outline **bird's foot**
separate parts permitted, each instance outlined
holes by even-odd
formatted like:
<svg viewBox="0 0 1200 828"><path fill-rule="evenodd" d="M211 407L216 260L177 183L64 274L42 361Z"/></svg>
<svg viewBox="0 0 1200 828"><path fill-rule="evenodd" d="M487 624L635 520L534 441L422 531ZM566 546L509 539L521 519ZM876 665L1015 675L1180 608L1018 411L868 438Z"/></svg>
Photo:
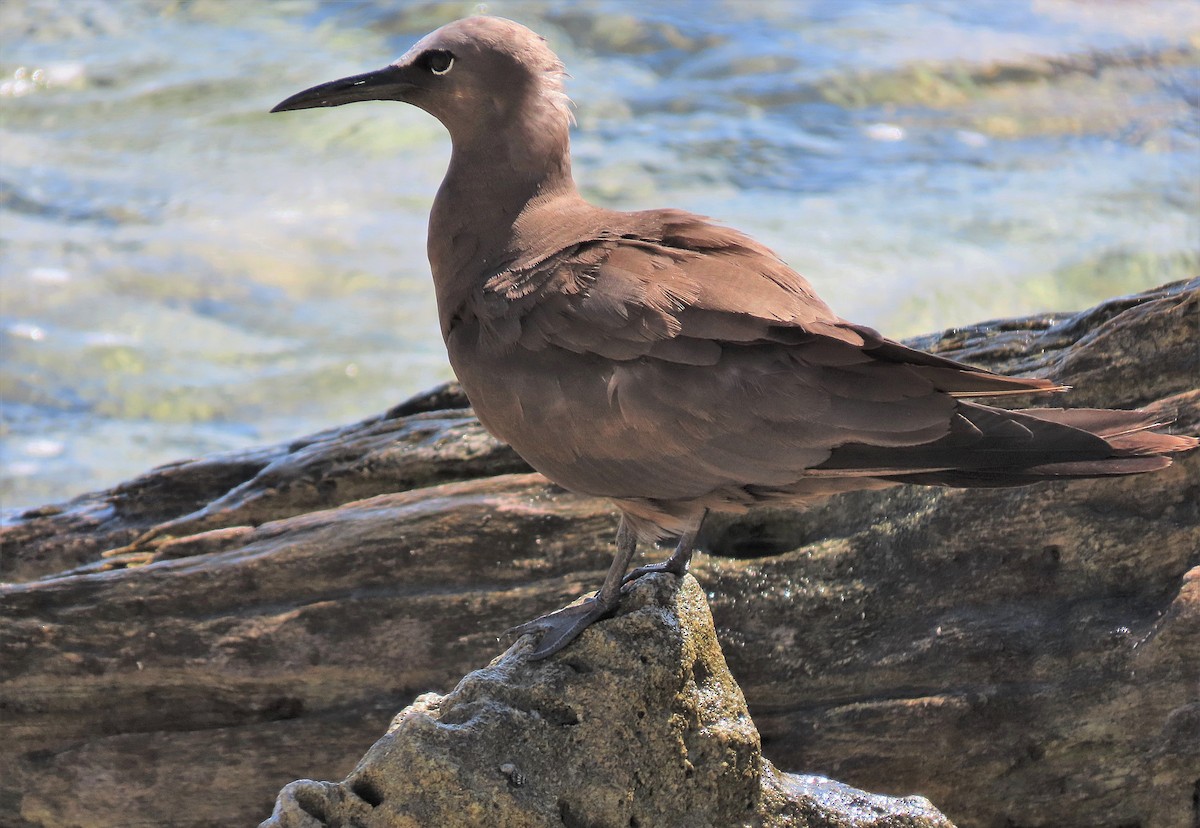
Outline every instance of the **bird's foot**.
<svg viewBox="0 0 1200 828"><path fill-rule="evenodd" d="M693 554L694 546L700 527L707 513L706 509L691 529L680 536L678 543L672 555L666 560L661 562L638 567L625 574L621 582L623 588L646 574L657 573L668 573L681 577L687 574Z"/></svg>
<svg viewBox="0 0 1200 828"><path fill-rule="evenodd" d="M672 557L665 561L641 566L630 571L624 576L622 584L627 585L647 574L656 573L668 573L681 577L688 572L688 561L679 561Z"/></svg>
<svg viewBox="0 0 1200 828"><path fill-rule="evenodd" d="M593 596L581 602L542 616L508 630L507 635L518 636L529 634L541 634L541 638L533 651L527 654L526 659L533 661L544 659L566 647L592 623L609 615L615 610L619 601L604 602Z"/></svg>

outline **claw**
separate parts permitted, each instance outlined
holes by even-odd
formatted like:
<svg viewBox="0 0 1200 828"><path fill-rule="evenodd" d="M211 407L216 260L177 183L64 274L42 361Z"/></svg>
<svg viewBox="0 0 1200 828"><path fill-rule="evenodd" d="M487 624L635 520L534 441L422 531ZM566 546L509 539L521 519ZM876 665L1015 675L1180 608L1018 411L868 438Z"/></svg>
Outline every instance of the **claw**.
<svg viewBox="0 0 1200 828"><path fill-rule="evenodd" d="M629 584L645 575L655 573L667 573L679 576L686 574L688 570L687 564L679 565L673 564L674 557L662 562L644 565L633 569L625 575L622 582L623 586Z"/></svg>
<svg viewBox="0 0 1200 828"><path fill-rule="evenodd" d="M657 573L668 573L681 577L687 573L693 553L694 545L700 526L708 510L706 510L692 529L680 536L677 547L669 558L662 562L640 566L625 574L621 583L625 586L646 574Z"/></svg>
<svg viewBox="0 0 1200 828"><path fill-rule="evenodd" d="M541 638L534 650L526 655L527 659L533 661L545 659L563 649L582 633L590 624L607 616L615 610L618 602L614 601L607 605L594 597L589 597L580 602L540 617L510 629L507 634L517 636L542 633Z"/></svg>

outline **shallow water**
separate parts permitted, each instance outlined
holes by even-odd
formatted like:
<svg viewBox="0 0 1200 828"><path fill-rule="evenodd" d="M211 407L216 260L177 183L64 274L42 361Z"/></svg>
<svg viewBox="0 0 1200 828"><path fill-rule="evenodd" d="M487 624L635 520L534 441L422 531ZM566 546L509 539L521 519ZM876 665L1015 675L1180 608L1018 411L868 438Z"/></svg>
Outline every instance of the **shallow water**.
<svg viewBox="0 0 1200 828"><path fill-rule="evenodd" d="M222 0L18 0L0 4L0 455L0 505L29 506L109 485L160 462L299 435L377 412L449 375L438 333L423 246L427 211L449 155L448 140L436 121L412 108L382 102L269 117L272 104L309 85L386 64L428 30L477 9L476 4L298 0L253 4ZM859 2L597 2L569 3L495 2L486 7L543 31L568 65L578 124L574 139L576 176L589 198L619 208L678 206L719 218L765 241L808 277L839 313L898 336L989 318L1086 306L1103 298L1196 274L1200 233L1200 12L1191 0L1105 3L1094 0Z"/></svg>

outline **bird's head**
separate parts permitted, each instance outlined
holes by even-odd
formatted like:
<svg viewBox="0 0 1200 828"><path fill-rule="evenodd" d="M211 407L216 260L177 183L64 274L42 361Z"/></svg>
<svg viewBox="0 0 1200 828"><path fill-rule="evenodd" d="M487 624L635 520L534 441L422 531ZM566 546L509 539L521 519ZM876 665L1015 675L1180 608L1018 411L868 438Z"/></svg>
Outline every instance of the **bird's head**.
<svg viewBox="0 0 1200 828"><path fill-rule="evenodd" d="M314 86L289 97L274 107L271 112L335 106L358 101L395 100L415 105L438 118L448 129L455 144L509 129L513 124L565 132L571 119L568 101L562 87L563 66L541 36L514 21L492 16L474 16L446 25L423 38L398 60L384 68Z"/></svg>

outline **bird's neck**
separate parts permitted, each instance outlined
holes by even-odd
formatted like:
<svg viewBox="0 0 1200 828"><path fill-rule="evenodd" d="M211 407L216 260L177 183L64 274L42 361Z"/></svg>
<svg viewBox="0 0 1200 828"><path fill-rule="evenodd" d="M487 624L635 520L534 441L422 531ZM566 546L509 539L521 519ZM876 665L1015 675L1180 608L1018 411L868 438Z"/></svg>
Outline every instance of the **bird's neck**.
<svg viewBox="0 0 1200 828"><path fill-rule="evenodd" d="M436 197L429 220L428 253L435 284L443 331L464 300L491 275L511 264L517 221L553 202L571 203L580 199L572 176L568 139L564 129L560 136L550 132L528 136L523 140L482 140L476 143L455 141L449 168Z"/></svg>

